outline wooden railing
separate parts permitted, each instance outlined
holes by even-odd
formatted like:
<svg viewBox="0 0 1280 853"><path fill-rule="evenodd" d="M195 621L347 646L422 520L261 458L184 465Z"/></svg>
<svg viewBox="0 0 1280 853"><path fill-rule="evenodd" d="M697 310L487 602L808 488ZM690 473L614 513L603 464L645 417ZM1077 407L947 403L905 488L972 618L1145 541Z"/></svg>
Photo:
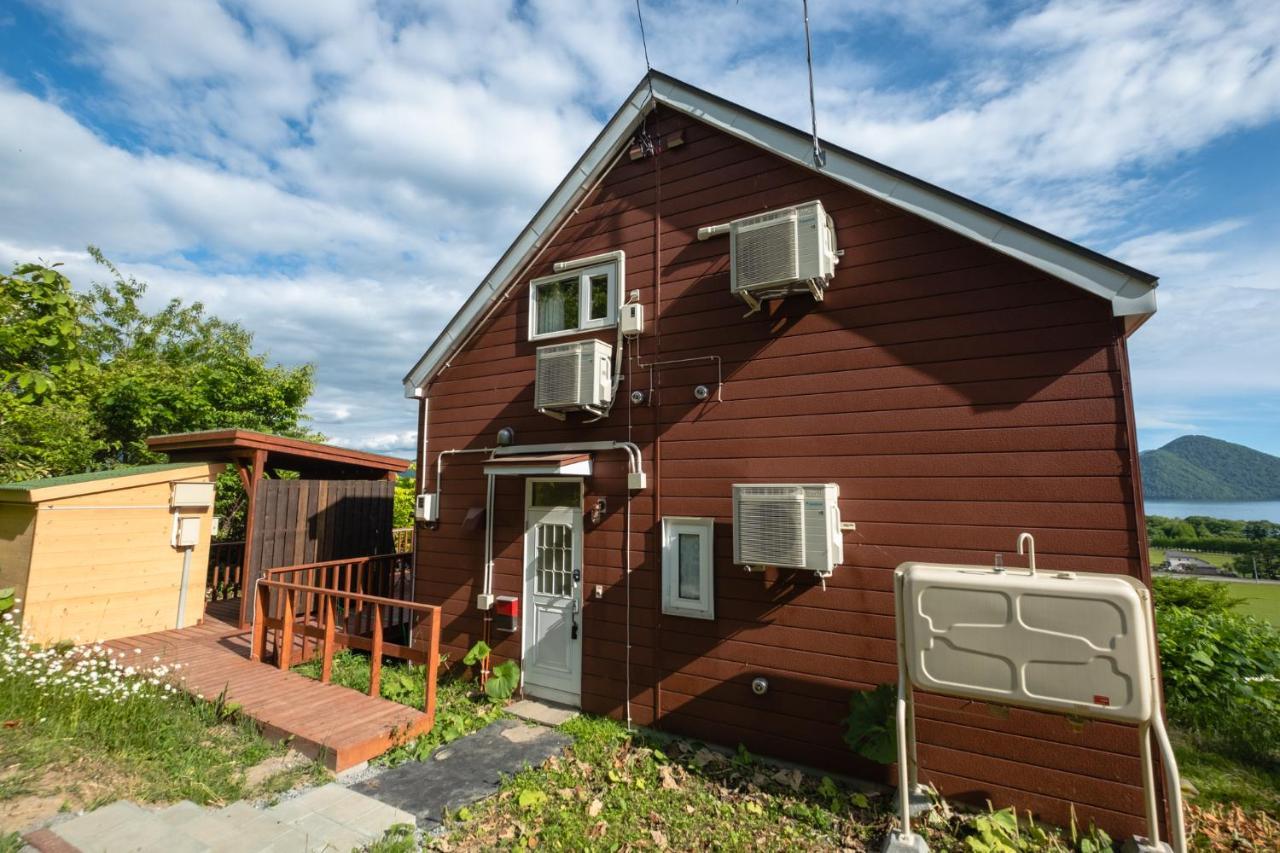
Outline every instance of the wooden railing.
<svg viewBox="0 0 1280 853"><path fill-rule="evenodd" d="M392 530L393 538L393 550L398 553L412 552L414 548L414 527L395 528Z"/></svg>
<svg viewBox="0 0 1280 853"><path fill-rule="evenodd" d="M406 602L413 599L412 553L396 553L314 563L268 569L264 574L264 579L341 592L367 595ZM407 611L397 611L389 614L390 621L384 625L384 630L401 626L407 620ZM320 602L304 595L299 602L301 608L298 612L314 613ZM363 622L356 619L350 629L358 633L367 633L371 628L366 618ZM271 617L281 616L278 600Z"/></svg>
<svg viewBox="0 0 1280 853"><path fill-rule="evenodd" d="M331 681L334 654L338 649L349 648L369 652L371 662L369 696L379 696L381 668L384 656L397 658L426 666L424 712L434 721L441 616L439 607L375 595L264 577L258 584L250 658L264 662L273 658L277 668L284 669L320 654L322 683ZM395 625L394 639L388 639L390 625ZM398 624L392 614L400 614Z"/></svg>
<svg viewBox="0 0 1280 853"><path fill-rule="evenodd" d="M206 581L206 596L213 601L238 598L243 594L245 542L241 541L227 541L225 542L212 542L210 548Z"/></svg>

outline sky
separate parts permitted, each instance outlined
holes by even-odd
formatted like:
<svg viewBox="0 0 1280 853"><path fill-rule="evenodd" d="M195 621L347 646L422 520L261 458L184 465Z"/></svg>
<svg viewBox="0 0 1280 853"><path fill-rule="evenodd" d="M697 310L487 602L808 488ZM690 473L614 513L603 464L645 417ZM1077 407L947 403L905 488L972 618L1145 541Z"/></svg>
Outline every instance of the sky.
<svg viewBox="0 0 1280 853"><path fill-rule="evenodd" d="M84 249L96 244L127 273L149 282L153 305L177 296L243 323L274 362L317 365L310 425L338 444L412 456L416 406L403 397L401 379L639 80L646 69L632 0L412 2L408 0L9 0L0 7L0 266L33 259L62 262L77 284L105 278ZM1189 432L1280 450L1280 2L1176 0L1006 2L810 0L820 135L1160 276L1160 311L1129 340L1140 447L1148 450ZM800 0L643 0L649 54L656 69L802 128L809 119Z"/></svg>

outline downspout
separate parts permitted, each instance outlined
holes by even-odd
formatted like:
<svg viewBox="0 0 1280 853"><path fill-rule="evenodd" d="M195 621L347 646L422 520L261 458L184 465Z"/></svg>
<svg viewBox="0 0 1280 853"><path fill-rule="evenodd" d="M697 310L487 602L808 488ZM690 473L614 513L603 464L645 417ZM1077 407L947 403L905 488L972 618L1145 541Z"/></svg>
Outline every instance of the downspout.
<svg viewBox="0 0 1280 853"><path fill-rule="evenodd" d="M655 149L653 156L654 164L654 228L653 235L654 249L653 272L654 304L653 323L655 362L662 361L661 346L660 317L662 305L661 296L661 269L662 265L661 246L661 194L662 182L660 153ZM662 610L661 556L654 564L653 605L655 631L653 635L652 654L654 673L653 702L653 724L657 726L662 716L662 682L663 676L661 646ZM658 400L653 406L654 502L652 529L660 533L662 513L661 436L661 391L656 394ZM654 128L658 130L657 101L652 112Z"/></svg>
<svg viewBox="0 0 1280 853"><path fill-rule="evenodd" d="M491 474L487 475L485 513L485 529L483 595L490 596L492 591L494 514L496 475ZM484 610L482 638L487 647L492 645L492 605ZM480 682L482 687L487 681L489 674L489 656L485 655L481 662Z"/></svg>
<svg viewBox="0 0 1280 853"><path fill-rule="evenodd" d="M1137 442L1136 423L1129 366L1125 322L1123 317L1113 319L1114 351L1121 383L1126 441L1128 447L1129 469L1135 516L1135 535L1137 539L1140 580L1149 587L1152 583L1145 518L1144 495ZM1153 631L1153 641L1156 646L1153 663L1155 688L1160 706L1164 708L1164 692L1158 650L1159 638ZM1165 773L1155 774L1153 790L1166 805L1172 806L1170 799L1173 795L1165 784ZM1181 831L1181 804L1179 799L1177 815L1171 815L1162 808L1170 827L1176 820ZM1144 750L1151 748L1145 736L1141 743ZM1162 742L1161 764L1167 764ZM1148 826L1148 832L1156 833L1159 826ZM1155 718L1160 721L1164 715L1162 710ZM1159 731L1163 736L1163 723Z"/></svg>

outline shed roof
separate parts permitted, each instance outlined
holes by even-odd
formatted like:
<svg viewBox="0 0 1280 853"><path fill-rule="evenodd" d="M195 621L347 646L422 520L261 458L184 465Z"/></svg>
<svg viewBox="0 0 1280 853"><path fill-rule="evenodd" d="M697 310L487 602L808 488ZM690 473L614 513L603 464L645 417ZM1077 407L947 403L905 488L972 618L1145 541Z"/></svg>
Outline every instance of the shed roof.
<svg viewBox="0 0 1280 853"><path fill-rule="evenodd" d="M811 134L767 117L657 71L648 73L446 327L404 378L405 395L414 398L465 343L490 308L534 260L631 139L643 120L658 105L682 113L803 167L822 174L1028 264L1110 302L1115 316L1124 318L1127 332L1135 329L1156 311L1154 276L925 181L828 142L822 143L828 161L821 167L813 163Z"/></svg>
<svg viewBox="0 0 1280 853"><path fill-rule="evenodd" d="M124 467L10 483L0 484L0 502L17 503L35 503L45 500L63 498L176 479L207 474L209 470L208 462L186 461Z"/></svg>
<svg viewBox="0 0 1280 853"><path fill-rule="evenodd" d="M154 436L147 438L147 447L153 451L166 453L171 460L251 461L255 454L261 452L266 454L265 467L299 472L306 477L349 478L376 476L406 471L412 463L404 459L317 442L240 429L224 429Z"/></svg>

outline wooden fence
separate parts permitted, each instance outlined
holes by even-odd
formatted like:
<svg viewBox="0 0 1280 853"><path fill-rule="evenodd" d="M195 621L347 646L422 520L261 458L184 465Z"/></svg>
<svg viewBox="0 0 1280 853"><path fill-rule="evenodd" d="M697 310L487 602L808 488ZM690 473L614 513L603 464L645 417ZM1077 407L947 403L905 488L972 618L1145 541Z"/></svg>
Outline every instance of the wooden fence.
<svg viewBox="0 0 1280 853"><path fill-rule="evenodd" d="M392 520L394 484L387 480L264 480L258 482L250 527L249 564L245 572L244 585L247 597L252 597L256 582L269 569L393 553ZM246 618L254 614L253 601L247 601L243 612Z"/></svg>
<svg viewBox="0 0 1280 853"><path fill-rule="evenodd" d="M209 600L213 601L239 598L242 594L244 582L244 541L228 541L226 542L212 542L210 546L206 583L206 595Z"/></svg>
<svg viewBox="0 0 1280 853"><path fill-rule="evenodd" d="M393 536L393 548L396 553L411 552L414 550L414 527L408 527L394 528L392 532Z"/></svg>
<svg viewBox="0 0 1280 853"><path fill-rule="evenodd" d="M381 667L384 656L398 658L427 667L423 711L434 721L436 682L438 674L441 615L439 607L340 588L346 580L360 577L359 568L341 569L335 564L290 567L259 580L253 625L251 658L264 662L272 658L281 670L320 654L322 683L331 681L334 652L345 647L369 652L371 665L369 696L379 696ZM278 579L291 573L296 577L306 577L322 570L330 583L320 586ZM395 639L387 639L391 625L396 626ZM361 561L347 561L344 565L350 567ZM370 577L379 571L368 569Z"/></svg>

